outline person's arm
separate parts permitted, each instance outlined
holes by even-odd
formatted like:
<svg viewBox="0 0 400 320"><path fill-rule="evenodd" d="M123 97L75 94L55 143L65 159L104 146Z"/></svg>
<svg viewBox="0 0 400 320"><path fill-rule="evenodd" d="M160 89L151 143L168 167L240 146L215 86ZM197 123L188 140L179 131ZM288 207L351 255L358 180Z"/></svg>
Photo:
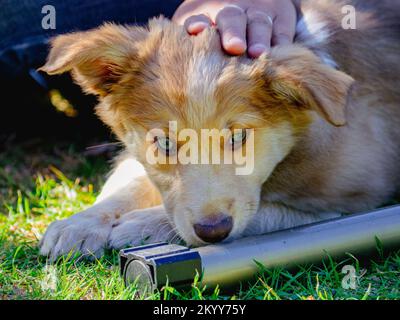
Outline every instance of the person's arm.
<svg viewBox="0 0 400 320"><path fill-rule="evenodd" d="M221 40L223 48L229 53L233 55L239 55L247 52L252 57L257 57L275 45L289 44L293 42L297 17L295 5L299 6L300 0L199 0L185 0L177 10L174 15L173 20L178 23L185 26L189 34L195 35L201 32L206 28L212 25L216 24L221 34Z"/></svg>

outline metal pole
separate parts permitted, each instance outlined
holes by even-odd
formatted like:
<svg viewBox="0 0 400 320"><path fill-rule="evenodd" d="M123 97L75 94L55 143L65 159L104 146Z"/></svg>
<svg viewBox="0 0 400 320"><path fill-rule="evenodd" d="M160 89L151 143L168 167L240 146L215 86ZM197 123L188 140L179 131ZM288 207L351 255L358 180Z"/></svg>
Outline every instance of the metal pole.
<svg viewBox="0 0 400 320"><path fill-rule="evenodd" d="M275 267L289 267L300 264L317 262L329 255L335 258L342 256L349 252L353 254L360 254L376 249L377 238L384 248L396 246L400 248L400 206L395 206L366 213L353 215L345 217L275 232L260 236L244 238L228 243L224 243L192 249L182 246L163 243L122 250L120 255L121 259L121 271L127 285L139 279L140 289L148 291L159 289L168 282L172 286L189 285L198 271L202 275L201 284L211 287L218 285L223 287L233 285L250 278L259 270L255 261L259 262L268 268Z"/></svg>
<svg viewBox="0 0 400 320"><path fill-rule="evenodd" d="M300 227L256 237L245 238L231 243L203 247L198 249L201 259L204 272L203 283L209 286L232 284L250 278L258 270L254 260L263 264L266 268L279 267L290 267L299 264L317 262L329 255L335 258L342 256L348 252L355 254L365 253L376 248L376 237L385 246L400 245L400 207L394 207L363 214L359 214L315 224Z"/></svg>

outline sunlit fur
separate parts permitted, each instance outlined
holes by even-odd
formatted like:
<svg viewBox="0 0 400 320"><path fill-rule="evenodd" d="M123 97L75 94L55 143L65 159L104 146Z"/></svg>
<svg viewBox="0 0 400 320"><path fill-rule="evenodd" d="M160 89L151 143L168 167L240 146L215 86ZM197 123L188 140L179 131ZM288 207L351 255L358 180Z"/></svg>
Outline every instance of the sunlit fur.
<svg viewBox="0 0 400 320"><path fill-rule="evenodd" d="M121 215L131 211L164 204L172 230L190 244L204 243L194 234L193 225L206 216L222 212L233 216L234 226L229 239L243 235L260 233L323 219L333 212L352 212L374 208L388 201L399 186L400 97L397 88L400 71L395 59L399 58L399 38L379 18L385 10L385 0L378 6L367 0L358 8L358 30L344 30L340 28L340 2L316 0L303 2L297 41L294 45L278 46L254 61L246 57L230 57L221 51L218 33L213 27L195 37L187 35L184 29L163 18L153 19L146 28L108 24L91 31L60 36L53 40L48 63L41 69L53 75L71 70L75 79L87 93L99 95L98 115L126 145L126 151L95 206L113 227L108 239L113 247L125 244L120 240L115 240L120 234ZM144 155L152 143L145 140L146 132L154 128L168 130L168 121L177 121L178 129L189 128L199 131L203 129L254 128L255 168L251 175L237 176L232 165L212 165L148 164ZM132 227L124 230L123 240L130 240L128 232L138 232L134 212L129 214ZM45 235L43 253L49 253L55 239L47 242ZM147 176L136 178L134 173L144 169ZM95 210L89 210L88 217L97 217ZM318 23L305 31L305 23ZM55 232L62 233L66 230L59 227ZM393 22L396 15L385 17ZM113 211L115 207L119 208L117 216Z"/></svg>

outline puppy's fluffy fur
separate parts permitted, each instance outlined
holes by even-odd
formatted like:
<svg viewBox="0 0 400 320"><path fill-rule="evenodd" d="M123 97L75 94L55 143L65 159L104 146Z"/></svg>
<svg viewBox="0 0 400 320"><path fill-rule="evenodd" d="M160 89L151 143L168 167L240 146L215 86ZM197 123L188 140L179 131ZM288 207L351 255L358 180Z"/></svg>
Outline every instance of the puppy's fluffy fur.
<svg viewBox="0 0 400 320"><path fill-rule="evenodd" d="M229 57L221 51L219 37L215 29L210 29L195 37L188 36L184 29L163 18L151 20L147 27L106 25L90 31L59 36L53 40L48 62L42 69L52 75L69 71L86 92L99 96L98 115L127 146L94 206L63 221L54 222L48 229L41 242L41 253L55 258L72 250L100 255L103 248L139 244L146 236L148 241L175 240L179 237L191 244L200 245L205 244L194 234L193 225L203 217L224 211L233 217L233 229L228 239L263 233L323 219L342 213L350 213L371 209L383 204L394 195L400 184L400 92L397 87L400 80L400 5L391 1L352 1L304 0L301 6L295 44L275 47L270 53L253 61L246 57ZM166 128L170 120L178 121L178 129L254 128L255 168L252 174L245 176L235 175L231 165L150 165L145 158L146 149L151 147L144 137L151 128ZM341 26L343 15L341 9L346 4L355 5L357 12L357 30L344 30Z"/></svg>

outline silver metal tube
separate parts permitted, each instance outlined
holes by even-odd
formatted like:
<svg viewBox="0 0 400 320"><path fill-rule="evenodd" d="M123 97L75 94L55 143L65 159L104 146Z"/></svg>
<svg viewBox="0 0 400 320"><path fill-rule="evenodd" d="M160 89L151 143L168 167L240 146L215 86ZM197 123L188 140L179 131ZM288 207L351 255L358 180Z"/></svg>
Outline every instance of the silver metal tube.
<svg viewBox="0 0 400 320"><path fill-rule="evenodd" d="M396 206L372 212L345 217L324 222L276 232L256 237L244 238L231 243L206 246L197 249L201 259L203 271L203 283L209 286L233 284L251 277L257 272L258 268L254 261L258 261L268 268L275 267L288 267L304 263L310 263L319 261L328 255L338 258L348 252L355 254L362 253L376 248L376 237L385 246L400 246L400 207Z"/></svg>
<svg viewBox="0 0 400 320"><path fill-rule="evenodd" d="M323 222L280 231L260 236L244 238L228 243L224 243L191 249L187 247L163 243L122 250L120 254L121 273L124 277L126 285L136 280L142 290L151 291L159 289L168 282L172 286L188 285L193 282L196 273L202 274L202 284L208 287L233 285L250 278L259 270L255 261L259 262L268 268L275 267L289 267L300 264L318 262L329 254L333 258L342 256L348 252L355 254L366 253L376 248L378 238L384 248L393 247L400 247L400 206L395 206L366 213L348 216Z"/></svg>

